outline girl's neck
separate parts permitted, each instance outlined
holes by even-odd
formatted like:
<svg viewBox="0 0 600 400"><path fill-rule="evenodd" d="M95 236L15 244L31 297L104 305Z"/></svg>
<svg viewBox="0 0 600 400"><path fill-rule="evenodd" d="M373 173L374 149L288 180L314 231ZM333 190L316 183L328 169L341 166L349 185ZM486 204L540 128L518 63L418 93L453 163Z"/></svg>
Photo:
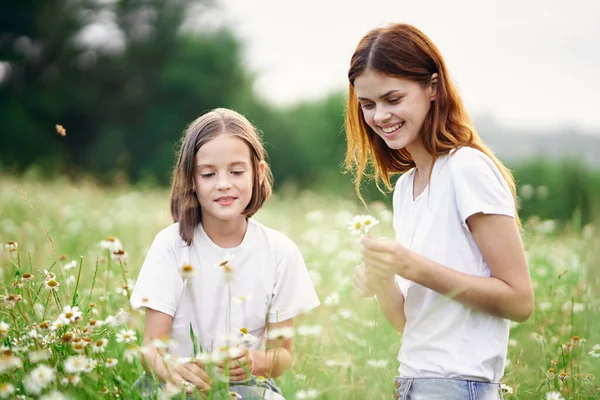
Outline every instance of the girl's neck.
<svg viewBox="0 0 600 400"><path fill-rule="evenodd" d="M239 246L243 241L247 228L248 222L245 216L241 215L240 217L230 221L216 220L203 218L202 222L202 227L207 235L213 243L222 248L233 248Z"/></svg>

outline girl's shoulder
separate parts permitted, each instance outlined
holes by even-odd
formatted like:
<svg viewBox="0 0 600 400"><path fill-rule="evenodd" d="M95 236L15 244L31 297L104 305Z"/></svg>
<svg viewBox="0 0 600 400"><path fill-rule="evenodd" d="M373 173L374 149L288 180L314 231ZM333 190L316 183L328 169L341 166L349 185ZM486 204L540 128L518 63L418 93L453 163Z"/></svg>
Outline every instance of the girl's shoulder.
<svg viewBox="0 0 600 400"><path fill-rule="evenodd" d="M158 232L155 236L155 243L161 243L170 247L174 249L185 247L185 243L182 239L179 232L179 223L175 222Z"/></svg>
<svg viewBox="0 0 600 400"><path fill-rule="evenodd" d="M275 229L269 227L251 218L248 222L254 225L254 232L259 243L259 245L265 245L276 251L288 252L297 249L297 244L285 234Z"/></svg>

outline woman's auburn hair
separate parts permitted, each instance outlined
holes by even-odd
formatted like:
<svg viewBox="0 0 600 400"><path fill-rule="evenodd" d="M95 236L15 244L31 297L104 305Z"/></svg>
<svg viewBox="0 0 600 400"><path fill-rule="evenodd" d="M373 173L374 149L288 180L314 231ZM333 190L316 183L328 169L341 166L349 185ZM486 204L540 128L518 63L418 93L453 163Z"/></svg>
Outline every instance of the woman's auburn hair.
<svg viewBox="0 0 600 400"><path fill-rule="evenodd" d="M266 152L259 133L255 126L242 115L232 110L223 108L217 108L201 116L189 124L184 133L175 168L173 174L170 203L171 214L174 222L179 222L179 232L182 239L190 247L192 243L195 229L201 223L202 211L193 187L194 176L196 171L195 158L197 151L205 144L221 134L229 134L238 137L249 146L253 178L253 186L251 199L243 214L248 218L255 214L262 206L272 192L273 175L266 161ZM261 162L265 166L261 177L260 167Z"/></svg>
<svg viewBox="0 0 600 400"><path fill-rule="evenodd" d="M448 74L447 68L440 52L432 41L418 29L408 24L394 24L387 27L373 29L361 39L351 59L351 64L348 72L349 92L347 103L345 126L347 142L347 151L345 161L346 169L354 173L355 191L361 200L360 186L364 176L374 179L379 190L384 192L380 185L381 181L389 192L392 189L390 179L392 175L405 172L417 166L406 148L397 150L389 148L381 137L374 132L366 123L354 87L354 80L367 69L388 76L416 81L424 86L430 84L433 73L438 74L435 98L423 124L420 136L426 149L433 157L434 163L438 156L462 147L470 147L480 150L490 158L501 172L509 187L515 200L515 210L517 203L516 186L512 174L483 142L475 129L460 97Z"/></svg>

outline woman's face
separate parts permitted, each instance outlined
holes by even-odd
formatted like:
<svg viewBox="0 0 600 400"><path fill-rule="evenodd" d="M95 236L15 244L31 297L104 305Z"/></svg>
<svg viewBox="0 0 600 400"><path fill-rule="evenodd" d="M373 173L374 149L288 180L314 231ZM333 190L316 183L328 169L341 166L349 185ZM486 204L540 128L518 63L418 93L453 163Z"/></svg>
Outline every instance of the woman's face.
<svg viewBox="0 0 600 400"><path fill-rule="evenodd" d="M363 114L366 123L376 134L380 136L391 149L401 149L410 146L418 141L424 121L431 106L431 102L435 99L435 85L437 74L433 75L431 85L425 86L411 80L384 75L368 69L355 79L354 86Z"/></svg>

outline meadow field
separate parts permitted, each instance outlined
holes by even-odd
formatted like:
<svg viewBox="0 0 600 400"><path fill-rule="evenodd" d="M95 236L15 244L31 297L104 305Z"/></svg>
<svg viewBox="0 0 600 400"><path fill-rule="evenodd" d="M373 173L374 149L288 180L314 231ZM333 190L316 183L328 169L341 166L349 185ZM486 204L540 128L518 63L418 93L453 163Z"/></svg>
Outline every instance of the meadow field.
<svg viewBox="0 0 600 400"><path fill-rule="evenodd" d="M143 371L139 361L143 331L143 315L129 307L127 298L154 235L170 223L167 189L122 186L110 190L86 181L75 183L60 180L16 179L0 175L0 271L1 299L0 336L3 348L0 357L0 398L86 399L91 398L141 398L132 385ZM294 342L295 366L277 381L287 399L391 399L394 391L393 379L398 369L396 357L402 338L385 320L374 299L359 299L352 291L351 272L360 259L357 237L350 235L347 226L354 215L369 213L382 222L371 231L372 236L392 236L391 211L383 202L370 203L368 211L354 199L338 198L307 192L275 194L254 218L285 233L299 245L322 303L318 309L297 319ZM524 221L523 235L536 293L536 311L526 323L512 324L508 363L503 381L506 399L600 399L600 251L598 230L591 224L578 230L534 217ZM119 238L127 257L113 257L103 246L109 237Z"/></svg>

